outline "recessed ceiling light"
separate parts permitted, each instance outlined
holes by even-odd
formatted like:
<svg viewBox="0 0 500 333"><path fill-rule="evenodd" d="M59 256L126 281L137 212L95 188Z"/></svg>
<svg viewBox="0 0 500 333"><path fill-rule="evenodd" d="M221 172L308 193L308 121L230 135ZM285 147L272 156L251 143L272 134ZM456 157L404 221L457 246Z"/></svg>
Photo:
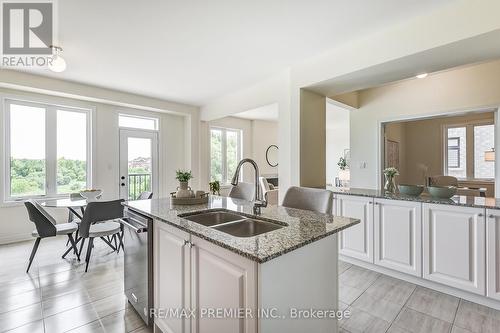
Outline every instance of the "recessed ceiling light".
<svg viewBox="0 0 500 333"><path fill-rule="evenodd" d="M428 75L428 73L424 73L416 75L417 78L422 79L427 77Z"/></svg>

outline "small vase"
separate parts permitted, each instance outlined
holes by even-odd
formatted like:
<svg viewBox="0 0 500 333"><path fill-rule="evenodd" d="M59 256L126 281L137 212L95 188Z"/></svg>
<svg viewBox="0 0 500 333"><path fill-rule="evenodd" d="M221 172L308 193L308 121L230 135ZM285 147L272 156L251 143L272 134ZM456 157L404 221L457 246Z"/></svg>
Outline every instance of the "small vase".
<svg viewBox="0 0 500 333"><path fill-rule="evenodd" d="M384 188L385 191L389 193L394 193L396 192L396 188L395 179L394 177L386 176L386 180Z"/></svg>
<svg viewBox="0 0 500 333"><path fill-rule="evenodd" d="M188 185L188 182L179 182L179 187L177 188L176 197L179 198L189 198L194 196L194 193Z"/></svg>

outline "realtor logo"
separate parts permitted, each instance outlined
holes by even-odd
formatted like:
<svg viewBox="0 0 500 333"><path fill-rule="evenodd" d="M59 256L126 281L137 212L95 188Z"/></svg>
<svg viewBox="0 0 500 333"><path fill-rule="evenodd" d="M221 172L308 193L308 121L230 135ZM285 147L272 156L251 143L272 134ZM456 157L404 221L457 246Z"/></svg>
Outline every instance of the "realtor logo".
<svg viewBox="0 0 500 333"><path fill-rule="evenodd" d="M53 41L53 3L34 3L2 2L3 18L2 28L3 34L3 55L33 55L52 54L51 46Z"/></svg>

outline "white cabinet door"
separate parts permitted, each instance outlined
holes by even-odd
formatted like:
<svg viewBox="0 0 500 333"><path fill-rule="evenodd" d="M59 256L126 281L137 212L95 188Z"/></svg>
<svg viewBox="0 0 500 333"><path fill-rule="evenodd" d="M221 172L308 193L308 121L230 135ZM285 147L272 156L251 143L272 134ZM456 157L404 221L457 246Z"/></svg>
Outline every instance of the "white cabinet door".
<svg viewBox="0 0 500 333"><path fill-rule="evenodd" d="M424 218L423 235L423 246L424 278L478 294L485 295L485 209L462 207L456 207L448 205L424 204L423 209Z"/></svg>
<svg viewBox="0 0 500 333"><path fill-rule="evenodd" d="M233 310L244 309L251 309L254 314L257 307L257 263L192 235L192 304L199 314L193 322L193 333L207 333L211 332L224 333L257 333L256 320L249 318L238 318L236 312L233 317L219 313L210 313L209 311L220 309L229 309Z"/></svg>
<svg viewBox="0 0 500 333"><path fill-rule="evenodd" d="M158 312L154 323L165 333L186 333L190 332L190 319L167 312L190 308L190 251L188 244L190 239L190 235L174 227L168 225L160 221L155 221L154 240L154 273L155 307Z"/></svg>
<svg viewBox="0 0 500 333"><path fill-rule="evenodd" d="M422 217L421 213L422 207L421 203L415 202L392 200L375 199L374 218L374 260L375 264L402 272L420 277L422 272L421 265L421 237Z"/></svg>
<svg viewBox="0 0 500 333"><path fill-rule="evenodd" d="M487 242L486 240L487 248L487 296L495 299L500 300L500 210L487 210L488 217L487 222Z"/></svg>
<svg viewBox="0 0 500 333"><path fill-rule="evenodd" d="M362 221L358 224L350 227L340 233L339 244L339 253L343 255L351 257L368 262L373 263L373 199L369 198L345 195L337 195L337 215L347 217L356 218Z"/></svg>

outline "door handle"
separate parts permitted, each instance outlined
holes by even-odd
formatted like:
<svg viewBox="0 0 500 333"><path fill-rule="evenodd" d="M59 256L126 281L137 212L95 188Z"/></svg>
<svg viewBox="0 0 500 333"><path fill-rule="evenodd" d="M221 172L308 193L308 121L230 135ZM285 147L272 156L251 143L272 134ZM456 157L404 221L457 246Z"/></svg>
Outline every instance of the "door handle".
<svg viewBox="0 0 500 333"><path fill-rule="evenodd" d="M137 233L142 233L147 232L147 228L138 228L134 226L124 219L120 218L121 219L117 219L121 222L120 223L133 230Z"/></svg>

